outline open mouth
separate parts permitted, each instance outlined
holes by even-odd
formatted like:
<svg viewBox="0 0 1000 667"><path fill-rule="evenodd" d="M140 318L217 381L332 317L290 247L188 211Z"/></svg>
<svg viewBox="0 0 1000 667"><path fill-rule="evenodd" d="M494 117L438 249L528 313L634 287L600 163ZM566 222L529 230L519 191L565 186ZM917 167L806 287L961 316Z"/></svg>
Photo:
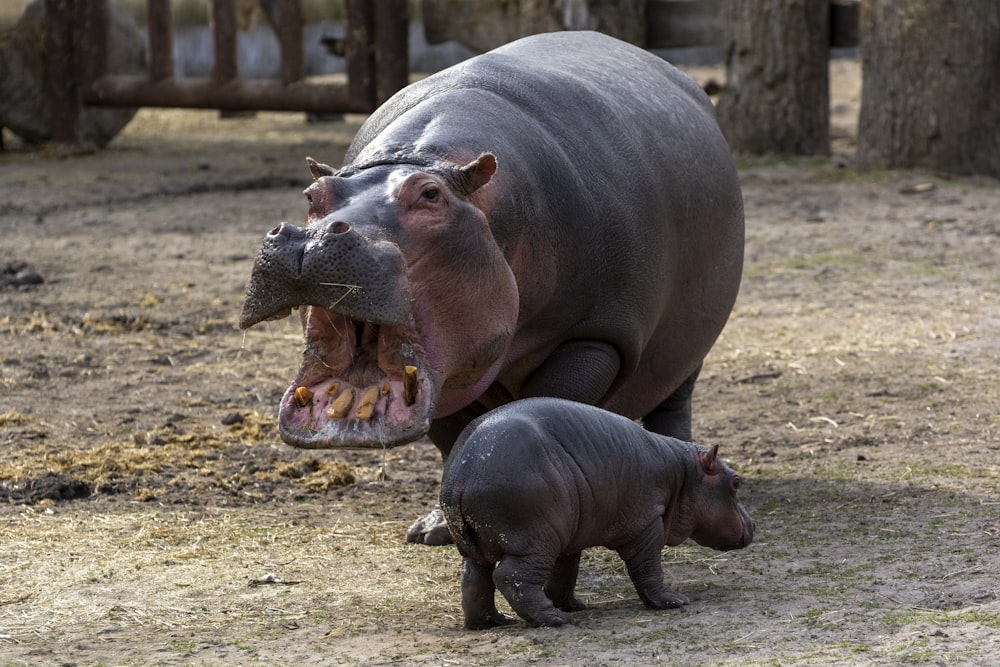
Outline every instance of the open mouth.
<svg viewBox="0 0 1000 667"><path fill-rule="evenodd" d="M427 432L435 406L435 388L416 332L409 326L355 320L324 308L307 305L301 312L306 343L302 366L296 379L284 394L279 411L279 429L283 440L292 445L305 448L367 448L392 447L416 440Z"/></svg>

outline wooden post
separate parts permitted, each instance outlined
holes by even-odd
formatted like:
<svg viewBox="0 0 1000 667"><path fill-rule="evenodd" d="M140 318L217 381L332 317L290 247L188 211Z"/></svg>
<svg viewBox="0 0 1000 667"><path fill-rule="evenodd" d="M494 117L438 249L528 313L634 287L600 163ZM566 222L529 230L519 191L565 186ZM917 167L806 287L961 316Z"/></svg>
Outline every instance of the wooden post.
<svg viewBox="0 0 1000 667"><path fill-rule="evenodd" d="M275 27L281 49L282 67L282 81L286 85L304 78L305 74L304 56L302 44L302 31L303 19L299 0L286 0L281 5L279 10L278 23Z"/></svg>
<svg viewBox="0 0 1000 667"><path fill-rule="evenodd" d="M375 86L376 105L380 105L396 92L408 84L409 71L408 58L408 36L409 26L406 0L375 0L374 32L376 81Z"/></svg>
<svg viewBox="0 0 1000 667"><path fill-rule="evenodd" d="M237 39L235 19L235 0L213 0L212 5L215 64L213 68L212 77L217 83L224 83L230 81L238 76L237 46Z"/></svg>
<svg viewBox="0 0 1000 667"><path fill-rule="evenodd" d="M345 36L345 54L347 62L348 84L351 97L373 110L375 106L375 67L373 47L374 31L374 20L371 0L346 0L347 32Z"/></svg>
<svg viewBox="0 0 1000 667"><path fill-rule="evenodd" d="M172 18L170 0L148 0L148 30L150 46L150 68L149 73L150 81L157 82L172 78L174 75Z"/></svg>
<svg viewBox="0 0 1000 667"><path fill-rule="evenodd" d="M77 20L76 0L45 0L46 21L45 47L47 55L47 65L46 84L51 112L52 141L58 143L77 144L80 139L79 118L82 104L80 94L73 35L73 26Z"/></svg>

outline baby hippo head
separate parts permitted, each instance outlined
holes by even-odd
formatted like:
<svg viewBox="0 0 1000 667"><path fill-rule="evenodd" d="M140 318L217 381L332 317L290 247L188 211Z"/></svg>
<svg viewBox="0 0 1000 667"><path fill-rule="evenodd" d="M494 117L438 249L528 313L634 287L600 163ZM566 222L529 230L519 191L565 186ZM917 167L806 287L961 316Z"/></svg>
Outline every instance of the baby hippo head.
<svg viewBox="0 0 1000 667"><path fill-rule="evenodd" d="M690 538L700 545L719 550L730 550L743 548L749 545L753 538L755 523L738 500L738 491L741 483L740 476L718 459L718 445L706 450L699 448L697 455L699 466L698 478L688 499L690 503Z"/></svg>

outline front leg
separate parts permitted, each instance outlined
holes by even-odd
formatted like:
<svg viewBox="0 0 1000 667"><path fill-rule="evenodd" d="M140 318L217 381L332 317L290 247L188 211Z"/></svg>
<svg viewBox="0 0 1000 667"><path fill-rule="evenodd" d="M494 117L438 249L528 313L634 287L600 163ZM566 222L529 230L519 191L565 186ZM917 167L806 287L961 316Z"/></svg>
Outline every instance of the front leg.
<svg viewBox="0 0 1000 667"><path fill-rule="evenodd" d="M580 553L567 556L562 556L557 559L545 585L544 592L552 601L555 607L567 612L574 612L586 609L586 605L575 596L574 592L579 570Z"/></svg>
<svg viewBox="0 0 1000 667"><path fill-rule="evenodd" d="M635 540L617 550L626 564L629 575L640 597L647 607L654 609L676 608L689 602L688 598L667 588L663 581L662 558L662 550L664 539L662 521L658 519Z"/></svg>
<svg viewBox="0 0 1000 667"><path fill-rule="evenodd" d="M620 369L620 356L613 346L603 341L595 340L573 340L560 344L539 367L528 377L521 390L521 398L540 396L562 398L588 404L596 404L606 396Z"/></svg>

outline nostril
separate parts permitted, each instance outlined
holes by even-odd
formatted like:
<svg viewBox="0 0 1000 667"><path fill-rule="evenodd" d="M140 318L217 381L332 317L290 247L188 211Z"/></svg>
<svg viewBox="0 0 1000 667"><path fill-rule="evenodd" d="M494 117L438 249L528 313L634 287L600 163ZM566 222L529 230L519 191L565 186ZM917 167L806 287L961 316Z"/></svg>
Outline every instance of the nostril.
<svg viewBox="0 0 1000 667"><path fill-rule="evenodd" d="M349 231L352 227L347 222L341 221L336 221L331 225L330 229L331 233L336 234L343 234Z"/></svg>
<svg viewBox="0 0 1000 667"><path fill-rule="evenodd" d="M281 235L284 229L288 223L283 222L268 232L268 236L276 236Z"/></svg>

